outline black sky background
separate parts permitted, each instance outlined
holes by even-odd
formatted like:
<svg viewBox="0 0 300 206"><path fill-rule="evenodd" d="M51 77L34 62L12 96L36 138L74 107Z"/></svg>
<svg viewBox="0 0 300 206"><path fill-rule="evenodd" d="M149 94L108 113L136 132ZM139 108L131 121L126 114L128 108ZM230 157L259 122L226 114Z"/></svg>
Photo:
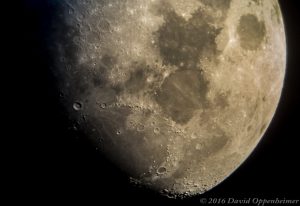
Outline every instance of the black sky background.
<svg viewBox="0 0 300 206"><path fill-rule="evenodd" d="M97 205L104 205L104 202L127 204L178 205L199 205L199 199L203 197L227 197L246 198L250 197L300 199L299 190L299 151L300 125L299 114L300 99L299 94L300 28L300 1L294 0L280 0L285 23L288 49L287 71L281 100L274 118L264 137L258 146L244 164L222 183L203 195L183 200L171 200L147 190L133 187L127 183L126 176L107 161L79 134L70 129L64 113L57 100L59 94L55 89L48 62L47 56L41 48L45 45L42 40L44 34L39 29L40 24L45 25L50 22L46 17L52 13L47 7L43 7L43 1L34 0L28 1L23 0L19 5L14 5L13 14L15 18L11 18L12 34L14 41L14 60L9 68L15 82L14 86L10 86L9 101L16 114L12 113L7 121L13 124L8 133L3 135L6 139L18 142L3 156L8 164L5 168L7 175L3 177L8 183L5 190L14 200L29 201L44 203L55 201L59 203L63 201L72 202L81 200L88 201L96 201ZM36 6L28 6L27 2L34 2Z"/></svg>

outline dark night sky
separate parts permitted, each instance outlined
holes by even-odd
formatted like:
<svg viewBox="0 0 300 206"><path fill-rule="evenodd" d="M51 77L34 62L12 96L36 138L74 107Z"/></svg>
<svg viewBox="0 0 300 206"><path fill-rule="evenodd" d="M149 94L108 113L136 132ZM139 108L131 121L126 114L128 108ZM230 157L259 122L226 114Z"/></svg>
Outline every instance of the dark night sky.
<svg viewBox="0 0 300 206"><path fill-rule="evenodd" d="M182 201L169 200L147 190L134 188L127 184L124 175L117 170L103 158L79 135L67 130L68 124L65 120L63 111L57 102L57 94L53 88L53 81L47 69L47 60L40 48L42 44L42 34L38 32L38 26L41 22L47 25L47 19L40 19L39 12L22 4L18 13L15 9L16 20L12 20L13 32L16 36L15 42L17 46L13 72L17 83L10 93L12 106L22 110L17 112L19 118L12 117L12 123L20 125L17 130L14 126L6 137L10 139L18 139L18 143L7 154L7 160L12 169L6 178L9 182L6 191L11 192L16 199L47 202L51 200L63 200L72 201L81 199L97 201L100 205L104 201L134 204L145 204L150 203L158 205L191 204L199 205L200 196ZM300 199L297 189L299 182L299 149L300 128L299 111L300 102L299 94L300 76L298 63L300 59L300 2L296 0L280 0L286 28L288 51L288 57L286 78L281 100L274 118L264 137L258 146L245 163L220 185L203 195L203 197L235 197L246 198L251 197ZM31 0L41 5L43 1ZM43 13L51 13L44 8Z"/></svg>

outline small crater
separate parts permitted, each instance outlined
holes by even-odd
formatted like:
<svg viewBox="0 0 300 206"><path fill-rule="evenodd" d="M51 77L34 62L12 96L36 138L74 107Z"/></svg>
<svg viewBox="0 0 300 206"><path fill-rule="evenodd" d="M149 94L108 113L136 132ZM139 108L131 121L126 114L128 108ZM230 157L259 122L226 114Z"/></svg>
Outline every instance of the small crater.
<svg viewBox="0 0 300 206"><path fill-rule="evenodd" d="M72 128L74 131L78 131L78 125L74 124Z"/></svg>
<svg viewBox="0 0 300 206"><path fill-rule="evenodd" d="M247 128L248 133L252 128L252 125L249 125Z"/></svg>
<svg viewBox="0 0 300 206"><path fill-rule="evenodd" d="M228 99L228 95L229 97L230 92L225 92L227 93L219 93L216 97L214 101L215 101L216 106L218 106L223 109L224 108L229 106Z"/></svg>
<svg viewBox="0 0 300 206"><path fill-rule="evenodd" d="M154 128L154 132L155 134L159 134L160 133L160 129L158 128Z"/></svg>
<svg viewBox="0 0 300 206"><path fill-rule="evenodd" d="M102 143L103 142L103 138L101 137L97 137L96 139L97 143Z"/></svg>
<svg viewBox="0 0 300 206"><path fill-rule="evenodd" d="M144 131L145 128L144 125L140 124L137 126L137 131L142 132L140 131Z"/></svg>
<svg viewBox="0 0 300 206"><path fill-rule="evenodd" d="M107 107L106 103L101 103L100 106L100 108L105 109Z"/></svg>
<svg viewBox="0 0 300 206"><path fill-rule="evenodd" d="M100 31L109 31L111 29L111 25L110 25L109 21L108 21L104 18L99 18L98 20L99 24L98 22L97 26Z"/></svg>
<svg viewBox="0 0 300 206"><path fill-rule="evenodd" d="M161 193L166 194L170 193L169 192L169 190L167 189L163 189L161 192Z"/></svg>
<svg viewBox="0 0 300 206"><path fill-rule="evenodd" d="M60 98L64 98L65 94L63 92L59 92L59 96Z"/></svg>
<svg viewBox="0 0 300 206"><path fill-rule="evenodd" d="M110 69L117 63L117 59L115 57L108 55L104 55L101 60L102 60L102 63Z"/></svg>
<svg viewBox="0 0 300 206"><path fill-rule="evenodd" d="M201 144L196 144L196 148L195 146L196 150L201 150L202 146Z"/></svg>
<svg viewBox="0 0 300 206"><path fill-rule="evenodd" d="M165 167L159 167L157 171L159 174L162 174L166 172L167 171Z"/></svg>
<svg viewBox="0 0 300 206"><path fill-rule="evenodd" d="M240 44L243 49L250 50L255 50L259 48L259 47L262 43L266 34L266 29L265 24L263 21L259 21L257 17L258 16L256 16L252 14L246 14L241 17L237 29L240 41Z"/></svg>
<svg viewBox="0 0 300 206"><path fill-rule="evenodd" d="M81 102L74 102L73 104L73 108L75 111L79 111L82 110L82 106L83 107Z"/></svg>

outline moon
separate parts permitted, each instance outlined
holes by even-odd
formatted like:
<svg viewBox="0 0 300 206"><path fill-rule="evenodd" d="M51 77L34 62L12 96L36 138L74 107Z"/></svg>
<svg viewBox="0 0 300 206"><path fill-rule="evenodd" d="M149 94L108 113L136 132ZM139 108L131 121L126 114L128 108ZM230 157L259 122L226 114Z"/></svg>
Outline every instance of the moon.
<svg viewBox="0 0 300 206"><path fill-rule="evenodd" d="M216 186L237 169L252 152L262 137L273 117L280 98L285 75L286 53L285 31L279 4L275 1L248 0L129 0L64 0L47 3L57 10L51 22L51 31L47 39L47 47L52 60L51 66L61 95L60 102L64 107L71 122L109 159L122 170L134 184L142 185L169 197L184 197L203 193Z"/></svg>

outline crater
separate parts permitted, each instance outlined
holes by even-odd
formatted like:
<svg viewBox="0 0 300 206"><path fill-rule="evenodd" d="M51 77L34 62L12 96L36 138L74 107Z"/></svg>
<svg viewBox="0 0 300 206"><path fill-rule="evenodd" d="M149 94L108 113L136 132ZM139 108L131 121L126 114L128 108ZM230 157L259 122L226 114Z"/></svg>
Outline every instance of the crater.
<svg viewBox="0 0 300 206"><path fill-rule="evenodd" d="M223 109L229 106L228 97L230 95L230 91L228 91L226 92L220 93L215 97L214 102L216 106L221 108Z"/></svg>
<svg viewBox="0 0 300 206"><path fill-rule="evenodd" d="M257 17L255 15L251 14L246 14L241 17L239 21L239 26L238 24L237 31L239 36L240 42L241 47L246 50L255 50L259 48L263 41L266 34L266 29L265 24L263 21L259 21Z"/></svg>
<svg viewBox="0 0 300 206"><path fill-rule="evenodd" d="M106 69L112 69L113 66L117 63L117 59L113 56L106 54L101 58L101 60L103 64L104 67L105 65Z"/></svg>
<svg viewBox="0 0 300 206"><path fill-rule="evenodd" d="M208 82L204 78L200 70L178 70L165 79L160 89L155 97L156 101L161 107L164 114L168 115L171 119L179 124L184 124L188 122L193 116L194 111L206 105L206 95L208 91Z"/></svg>
<svg viewBox="0 0 300 206"><path fill-rule="evenodd" d="M78 111L82 109L82 103L80 102L74 102L73 107L74 110L77 111Z"/></svg>
<svg viewBox="0 0 300 206"><path fill-rule="evenodd" d="M159 167L157 171L159 174L162 174L166 172L167 171L165 167Z"/></svg>
<svg viewBox="0 0 300 206"><path fill-rule="evenodd" d="M248 125L247 129L248 133L252 128L252 125Z"/></svg>

